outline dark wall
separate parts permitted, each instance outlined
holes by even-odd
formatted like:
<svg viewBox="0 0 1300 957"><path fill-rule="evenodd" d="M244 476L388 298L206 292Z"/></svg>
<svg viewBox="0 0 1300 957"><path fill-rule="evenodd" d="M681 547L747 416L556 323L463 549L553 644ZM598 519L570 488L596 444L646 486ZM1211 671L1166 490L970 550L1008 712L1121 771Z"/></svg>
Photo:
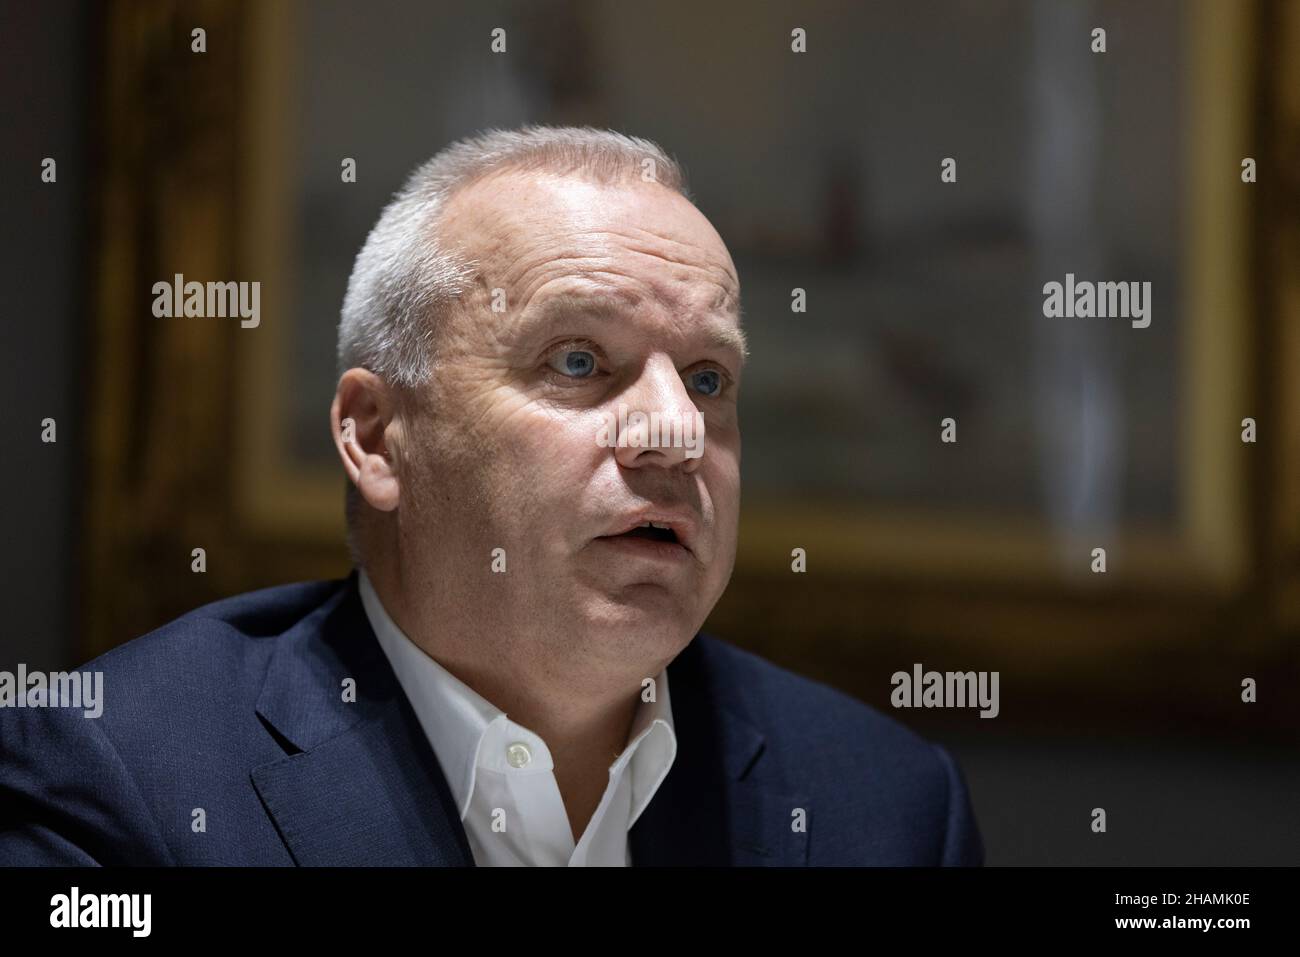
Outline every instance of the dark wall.
<svg viewBox="0 0 1300 957"><path fill-rule="evenodd" d="M0 497L5 502L0 567L4 585L3 624L0 628L0 659L9 669L19 662L44 670L74 665L73 625L78 597L75 547L84 434L79 421L83 338L79 333L85 301L86 252L93 216L85 205L89 195L87 106L88 38L94 15L86 4L58 0L36 4L5 0L0 33L0 114L4 127L2 152L4 228L0 233L0 258L6 274L3 319L0 323L0 417L3 421L4 450L0 455ZM41 183L41 161L48 156L57 161L57 183ZM49 416L57 421L57 443L41 442L41 421Z"/></svg>

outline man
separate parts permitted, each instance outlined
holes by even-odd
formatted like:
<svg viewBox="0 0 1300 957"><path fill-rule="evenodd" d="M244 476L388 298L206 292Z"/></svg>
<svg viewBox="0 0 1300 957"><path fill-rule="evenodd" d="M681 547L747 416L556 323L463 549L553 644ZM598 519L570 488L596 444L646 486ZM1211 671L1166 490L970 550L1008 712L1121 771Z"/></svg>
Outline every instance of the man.
<svg viewBox="0 0 1300 957"><path fill-rule="evenodd" d="M746 355L736 271L722 240L686 196L679 167L652 142L594 130L531 128L459 141L418 169L383 214L355 262L339 329L340 377L329 417L348 483L348 533L358 569L347 580L275 588L207 606L86 666L103 672L106 704L98 721L65 709L28 709L0 714L0 862L21 863L576 865L932 865L981 863L983 851L960 772L949 756L861 703L698 632L729 580L736 550L741 445L736 399Z"/></svg>

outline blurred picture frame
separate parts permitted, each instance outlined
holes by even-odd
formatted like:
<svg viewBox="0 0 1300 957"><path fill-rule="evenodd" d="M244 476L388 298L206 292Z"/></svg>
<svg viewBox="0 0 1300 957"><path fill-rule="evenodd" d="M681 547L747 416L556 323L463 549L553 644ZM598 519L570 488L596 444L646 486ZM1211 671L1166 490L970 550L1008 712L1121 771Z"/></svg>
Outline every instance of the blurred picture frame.
<svg viewBox="0 0 1300 957"><path fill-rule="evenodd" d="M1260 409L1279 409L1271 434L1299 433L1294 412L1281 412L1286 369L1300 370L1300 346L1271 319L1278 297L1295 296L1295 283L1268 250L1294 242L1296 211L1259 212L1237 174L1258 117L1250 107L1258 83L1278 92L1296 69L1268 56L1271 5L1198 2L1188 12L1187 135L1187 242L1180 382L1195 384L1182 399L1178 467L1183 493L1174 527L1119 527L1103 542L1059 535L1040 520L917 506L848 507L827 499L760 496L744 504L736 573L708 626L783 663L867 695L863 662L992 656L1043 674L1045 699L1056 692L1062 675L1107 672L1132 654L1177 654L1176 644L1228 615L1240 615L1245 646L1263 630L1248 609L1261 600L1290 623L1300 623L1300 506L1284 487L1300 477L1300 453L1291 445L1267 456L1240 442L1241 419ZM294 368L293 297L303 278L295 254L292 147L299 49L292 4L200 5L201 17L169 6L114 3L105 8L104 167L98 190L96 353L90 394L92 499L86 508L86 654L96 653L198 602L261 584L343 574L343 477L337 465L296 456L290 411ZM204 278L261 277L263 322L254 330L151 320L145 281L179 272ZM204 548L207 572L122 590L113 571L192 561L194 548ZM158 36L181 37L199 18L207 25L208 52L200 62ZM1291 554L1289 577L1261 585L1256 572L1268 551ZM174 118L169 142L142 142L141 113ZM1294 137L1300 106L1277 92L1271 121ZM1105 577L1090 573L1090 551L1105 544L1113 568ZM791 574L793 548L803 548L817 576Z"/></svg>

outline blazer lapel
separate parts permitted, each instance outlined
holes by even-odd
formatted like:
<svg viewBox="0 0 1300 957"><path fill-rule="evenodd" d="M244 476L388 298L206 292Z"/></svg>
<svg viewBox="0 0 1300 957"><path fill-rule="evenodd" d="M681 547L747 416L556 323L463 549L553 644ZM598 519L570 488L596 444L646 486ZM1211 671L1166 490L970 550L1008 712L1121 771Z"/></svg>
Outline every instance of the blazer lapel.
<svg viewBox="0 0 1300 957"><path fill-rule="evenodd" d="M256 711L287 752L285 757L252 770L252 782L296 863L309 866L404 865L472 866L474 861L446 779L423 731L371 629L360 601L355 570L336 595L277 639ZM344 700L349 678L355 701Z"/></svg>
<svg viewBox="0 0 1300 957"><path fill-rule="evenodd" d="M724 677L707 674L699 637L669 665L673 718L678 747L673 767L629 833L633 866L801 866L807 863L808 802L778 774L772 762L764 760L765 740L759 728L720 700L718 682ZM804 809L804 827L795 831L795 810Z"/></svg>
<svg viewBox="0 0 1300 957"><path fill-rule="evenodd" d="M366 618L353 572L329 600L278 638L255 711L286 752L285 757L252 769L251 780L296 864L308 866L395 865L474 866L468 840L442 769ZM765 756L765 740L757 726L721 698L725 676L709 672L698 636L669 666L678 750L671 770L629 833L634 866L797 866L807 864L808 832L792 828L796 808L809 812L808 803ZM345 681L352 678L355 701L345 700Z"/></svg>

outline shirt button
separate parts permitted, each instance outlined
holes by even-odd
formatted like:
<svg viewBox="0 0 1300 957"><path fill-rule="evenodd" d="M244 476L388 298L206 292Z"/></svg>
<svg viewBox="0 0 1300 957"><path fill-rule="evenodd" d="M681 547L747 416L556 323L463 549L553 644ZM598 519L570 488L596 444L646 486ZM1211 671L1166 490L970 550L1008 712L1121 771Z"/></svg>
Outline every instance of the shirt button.
<svg viewBox="0 0 1300 957"><path fill-rule="evenodd" d="M515 768L523 768L531 761L531 754L527 746L522 743L513 743L506 749L507 760L510 765Z"/></svg>

